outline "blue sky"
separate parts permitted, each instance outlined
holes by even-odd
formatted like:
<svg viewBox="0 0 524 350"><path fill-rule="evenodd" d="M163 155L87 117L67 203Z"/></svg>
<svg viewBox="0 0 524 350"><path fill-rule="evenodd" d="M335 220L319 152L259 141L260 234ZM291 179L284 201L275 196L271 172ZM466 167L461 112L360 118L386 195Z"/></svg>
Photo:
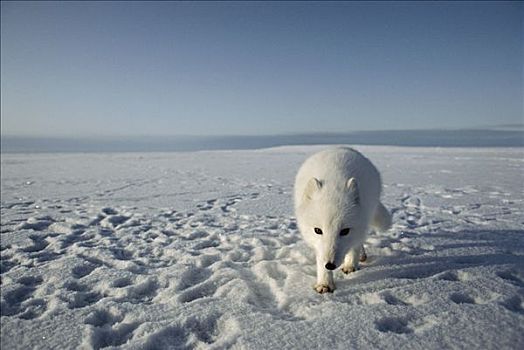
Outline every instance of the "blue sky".
<svg viewBox="0 0 524 350"><path fill-rule="evenodd" d="M523 4L518 2L383 2L369 3L347 2L264 2L113 2L1 2L1 123L3 135L45 136L175 135L268 134L394 129L483 127L487 125L523 123Z"/></svg>

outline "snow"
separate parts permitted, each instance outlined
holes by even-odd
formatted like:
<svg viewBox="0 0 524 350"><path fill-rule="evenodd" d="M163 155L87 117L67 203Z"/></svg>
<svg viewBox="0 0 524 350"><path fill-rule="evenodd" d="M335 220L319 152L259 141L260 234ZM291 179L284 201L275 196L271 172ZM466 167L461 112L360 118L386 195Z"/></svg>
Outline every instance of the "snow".
<svg viewBox="0 0 524 350"><path fill-rule="evenodd" d="M344 349L430 349L455 348L514 349L524 347L524 158L523 148L423 148L368 146L356 147L381 170L384 185L383 202L393 212L394 226L388 233L370 235L366 245L369 258L360 270L346 277L339 270L334 274L337 288L333 294L318 295L312 288L315 281L314 255L299 236L292 210L291 193L295 174L302 161L323 146L293 146L259 150L173 153L53 154L1 154L1 345L3 349L110 348L141 349L272 349L321 348Z"/></svg>

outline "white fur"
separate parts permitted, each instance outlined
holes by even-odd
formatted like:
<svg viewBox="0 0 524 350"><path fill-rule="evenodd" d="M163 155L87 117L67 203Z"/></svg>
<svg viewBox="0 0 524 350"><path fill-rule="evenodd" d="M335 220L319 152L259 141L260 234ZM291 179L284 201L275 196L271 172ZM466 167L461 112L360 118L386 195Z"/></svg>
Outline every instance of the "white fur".
<svg viewBox="0 0 524 350"><path fill-rule="evenodd" d="M337 147L318 152L306 160L298 171L295 182L294 199L297 224L305 240L316 251L317 271L317 281L315 288L319 293L332 292L335 288L332 271L326 268L326 263L332 263L347 273L356 270L366 237L371 226L380 231L387 230L391 223L391 216L385 207L380 203L381 181L379 172L370 161L357 151L347 147ZM350 228L349 234L341 237L340 230ZM315 233L314 228L319 228L323 231L321 235Z"/></svg>

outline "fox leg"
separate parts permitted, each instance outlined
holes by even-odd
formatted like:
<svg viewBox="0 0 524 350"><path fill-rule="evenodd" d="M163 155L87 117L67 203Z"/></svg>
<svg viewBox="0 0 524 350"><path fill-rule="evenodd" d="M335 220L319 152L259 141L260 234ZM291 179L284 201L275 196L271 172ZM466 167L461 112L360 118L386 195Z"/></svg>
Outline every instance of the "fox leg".
<svg viewBox="0 0 524 350"><path fill-rule="evenodd" d="M346 274L348 274L351 272L357 271L359 268L359 261L361 256L361 252L365 253L363 249L363 246L359 246L358 248L351 249L345 256L344 261L342 267L342 272Z"/></svg>
<svg viewBox="0 0 524 350"><path fill-rule="evenodd" d="M365 262L367 260L367 256L364 246L362 245L361 247L360 256L359 258L360 262Z"/></svg>
<svg viewBox="0 0 524 350"><path fill-rule="evenodd" d="M319 293L333 292L335 288L333 277L333 273L325 268L325 264L317 256L317 282L314 286L314 289Z"/></svg>

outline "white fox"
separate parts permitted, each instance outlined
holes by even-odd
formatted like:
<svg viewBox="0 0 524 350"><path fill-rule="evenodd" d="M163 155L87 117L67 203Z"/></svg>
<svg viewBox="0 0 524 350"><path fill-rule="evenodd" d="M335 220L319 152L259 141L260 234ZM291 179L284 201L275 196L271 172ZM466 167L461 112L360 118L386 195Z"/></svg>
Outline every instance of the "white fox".
<svg viewBox="0 0 524 350"><path fill-rule="evenodd" d="M347 274L358 269L359 260L363 261L367 258L363 246L370 226L380 231L386 231L391 225L391 215L380 201L381 187L381 180L379 172L371 162L360 153L348 147L337 147L318 152L306 160L297 173L294 190L294 199L297 224L305 240L316 251L317 281L314 288L318 293L333 292L335 288L332 271L341 265L343 272Z"/></svg>

